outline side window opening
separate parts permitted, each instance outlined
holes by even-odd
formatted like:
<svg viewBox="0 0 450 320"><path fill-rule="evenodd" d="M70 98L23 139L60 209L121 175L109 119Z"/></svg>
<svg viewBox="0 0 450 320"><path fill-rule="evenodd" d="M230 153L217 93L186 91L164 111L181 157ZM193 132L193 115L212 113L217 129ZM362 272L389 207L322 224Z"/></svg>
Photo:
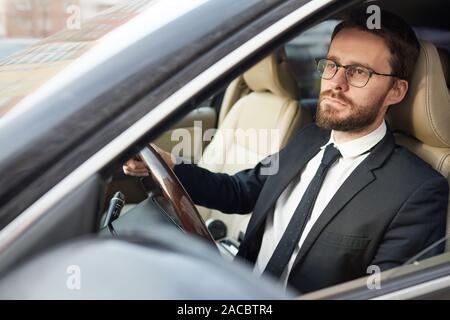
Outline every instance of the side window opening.
<svg viewBox="0 0 450 320"><path fill-rule="evenodd" d="M435 28L427 27L413 27L414 30L418 38L428 41L434 44L438 48L440 48L446 51L450 54L450 30L444 30Z"/></svg>
<svg viewBox="0 0 450 320"><path fill-rule="evenodd" d="M327 20L315 26L304 32L289 42L285 46L286 52L292 68L292 70L297 81L299 91L302 102L307 102L311 99L317 99L320 86L320 79L316 73L315 58L325 56L328 50L330 39L334 28L339 22L339 20Z"/></svg>

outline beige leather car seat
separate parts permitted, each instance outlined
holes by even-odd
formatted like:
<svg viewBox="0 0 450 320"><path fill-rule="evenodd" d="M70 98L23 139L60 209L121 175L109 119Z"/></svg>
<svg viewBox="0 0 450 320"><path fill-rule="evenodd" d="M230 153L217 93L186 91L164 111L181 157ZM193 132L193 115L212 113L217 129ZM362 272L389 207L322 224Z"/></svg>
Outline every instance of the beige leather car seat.
<svg viewBox="0 0 450 320"><path fill-rule="evenodd" d="M388 114L388 120L392 129L395 133L397 143L406 147L428 163L450 181L450 105L448 61L441 52L442 64L436 47L430 43L421 40L421 51L406 98L398 105L392 106ZM450 206L448 212L447 235L450 231ZM450 248L447 241L447 251ZM443 66L447 68L444 73Z"/></svg>
<svg viewBox="0 0 450 320"><path fill-rule="evenodd" d="M299 107L296 82L288 67L284 50L280 49L261 61L233 82L227 91L224 102L228 105L228 109L223 112L224 116L214 137L204 152L198 165L211 171L232 174L244 169L251 168L267 155L277 152L301 126L312 121L312 117L310 111ZM215 210L199 207L199 211L205 220L212 218L224 221L228 229L228 236L238 240L239 231L245 231L249 215L227 215Z"/></svg>
<svg viewBox="0 0 450 320"><path fill-rule="evenodd" d="M243 74L231 82L228 86L225 92L221 106L218 119L218 127L221 126L228 113L238 100L247 95L252 91L248 86L243 77Z"/></svg>

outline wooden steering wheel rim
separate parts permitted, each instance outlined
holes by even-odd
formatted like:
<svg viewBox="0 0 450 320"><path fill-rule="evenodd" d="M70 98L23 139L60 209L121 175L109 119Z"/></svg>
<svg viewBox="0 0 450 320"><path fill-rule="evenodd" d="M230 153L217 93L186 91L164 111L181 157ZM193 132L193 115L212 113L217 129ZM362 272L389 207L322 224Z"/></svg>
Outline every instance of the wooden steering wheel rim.
<svg viewBox="0 0 450 320"><path fill-rule="evenodd" d="M161 189L165 198L171 203L185 231L198 236L215 244L215 242L193 202L173 171L169 167L157 151L151 146L147 146L140 153L141 158L149 168L154 179Z"/></svg>

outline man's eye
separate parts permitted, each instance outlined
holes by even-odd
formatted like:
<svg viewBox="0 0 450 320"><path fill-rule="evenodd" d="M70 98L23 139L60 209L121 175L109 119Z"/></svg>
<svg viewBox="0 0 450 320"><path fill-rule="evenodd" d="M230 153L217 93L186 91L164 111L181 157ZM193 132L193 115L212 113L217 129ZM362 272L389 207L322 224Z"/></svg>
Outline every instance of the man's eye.
<svg viewBox="0 0 450 320"><path fill-rule="evenodd" d="M356 68L356 74L359 75L363 75L367 73L366 70L360 68Z"/></svg>
<svg viewBox="0 0 450 320"><path fill-rule="evenodd" d="M348 70L348 74L351 76L362 76L367 74L366 70L362 68L354 67L349 67Z"/></svg>

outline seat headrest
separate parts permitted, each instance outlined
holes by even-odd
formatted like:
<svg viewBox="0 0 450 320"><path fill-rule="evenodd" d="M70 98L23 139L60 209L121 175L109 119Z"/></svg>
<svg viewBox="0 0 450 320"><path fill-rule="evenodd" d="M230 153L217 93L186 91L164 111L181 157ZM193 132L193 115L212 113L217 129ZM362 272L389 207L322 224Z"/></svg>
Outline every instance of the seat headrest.
<svg viewBox="0 0 450 320"><path fill-rule="evenodd" d="M298 99L298 90L296 81L289 68L286 56L284 49L278 49L276 52L265 58L243 74L244 79L249 88L253 91L259 92L264 91L269 91L278 96L293 98L294 100Z"/></svg>
<svg viewBox="0 0 450 320"><path fill-rule="evenodd" d="M409 90L404 100L397 105L391 106L387 116L388 121L392 129L414 137L424 143L431 146L438 147L450 147L450 95L446 83L443 70L436 47L431 43L424 41L420 41L421 48L418 60L411 80L409 83Z"/></svg>
<svg viewBox="0 0 450 320"><path fill-rule="evenodd" d="M439 55L443 70L445 79L447 84L447 87L450 88L450 54L446 51L442 49L438 48L437 50Z"/></svg>

